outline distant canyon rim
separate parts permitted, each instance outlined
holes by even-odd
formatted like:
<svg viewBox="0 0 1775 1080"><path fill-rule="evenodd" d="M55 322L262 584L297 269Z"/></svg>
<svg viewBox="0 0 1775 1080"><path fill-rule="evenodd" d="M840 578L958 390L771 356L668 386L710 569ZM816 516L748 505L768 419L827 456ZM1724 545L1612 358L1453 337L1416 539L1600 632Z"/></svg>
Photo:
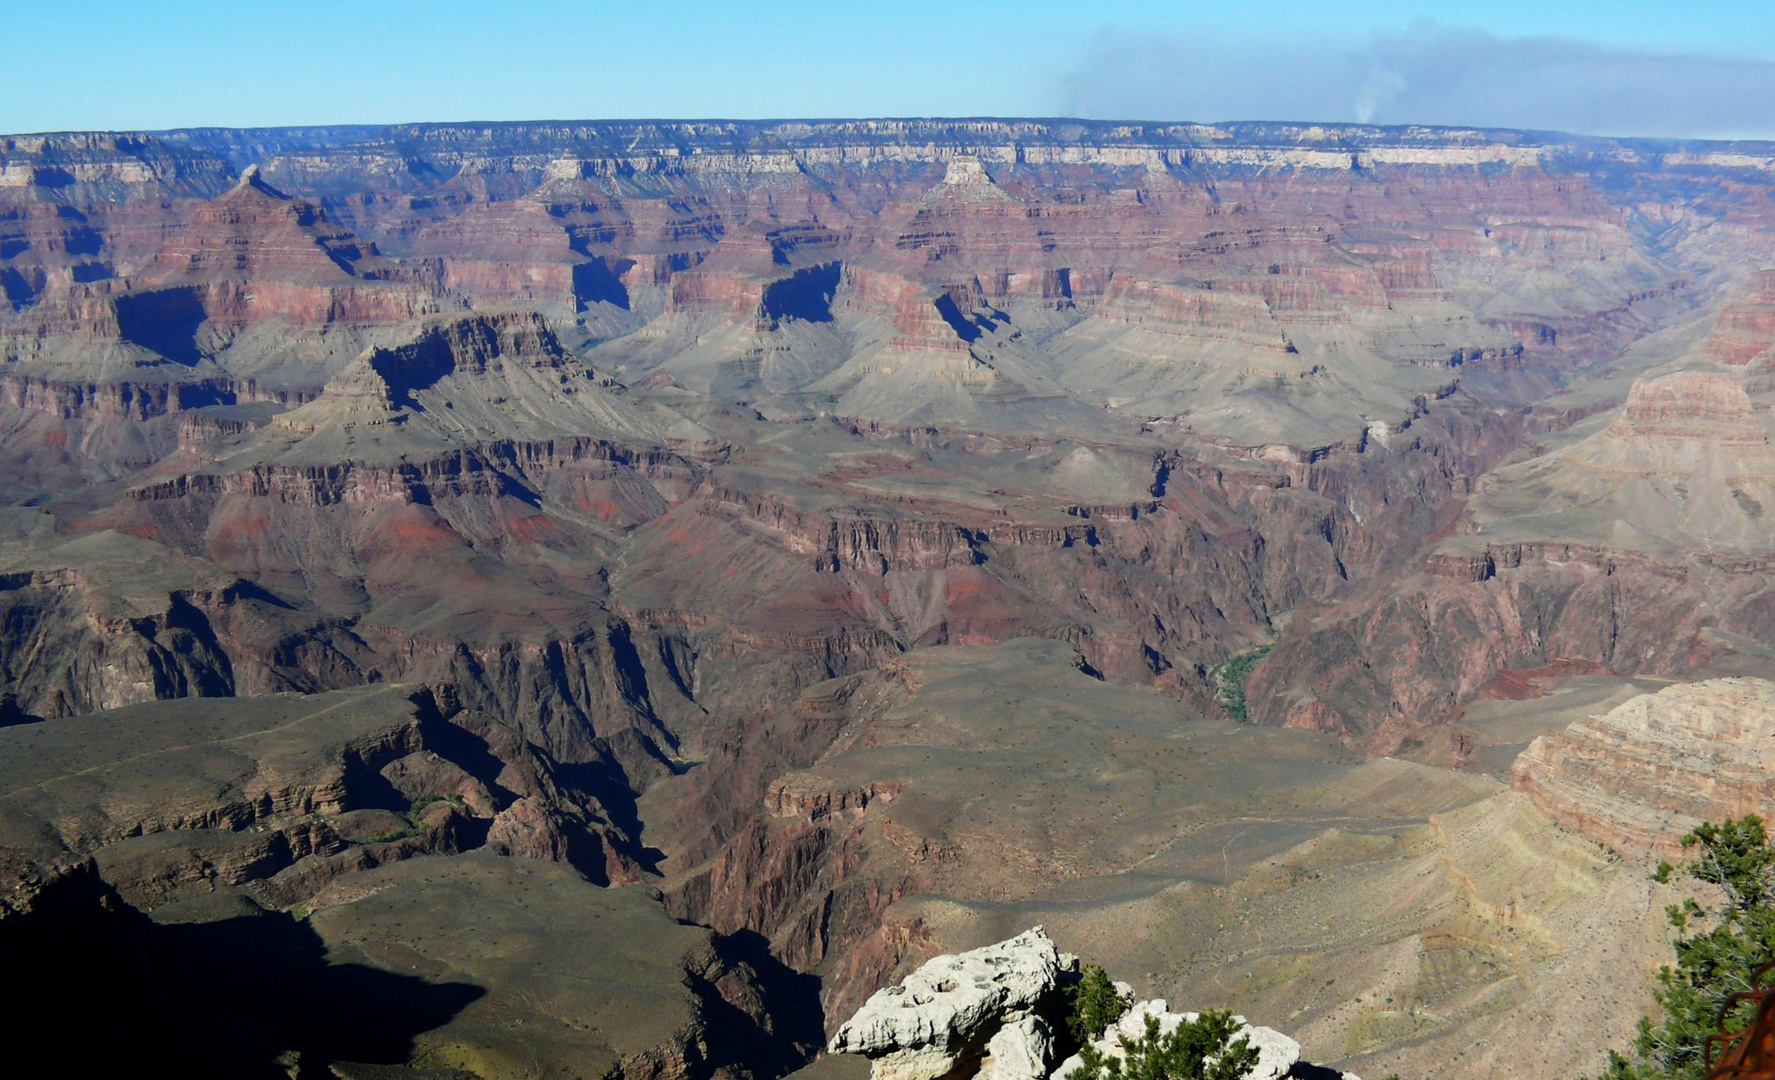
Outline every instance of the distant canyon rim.
<svg viewBox="0 0 1775 1080"><path fill-rule="evenodd" d="M1761 748L1775 725L1775 144L1615 139L1459 128L981 120L448 124L0 136L0 957L41 991L25 1022L86 1024L88 1055L179 1075L757 1080L861 1066L819 1050L870 995L937 954L984 947L1032 927L1176 1009L1228 1007L1299 1042L1306 1059L1371 1076L1579 1076L1629 1040L1668 947L1651 866L1695 822L1775 805Z"/></svg>

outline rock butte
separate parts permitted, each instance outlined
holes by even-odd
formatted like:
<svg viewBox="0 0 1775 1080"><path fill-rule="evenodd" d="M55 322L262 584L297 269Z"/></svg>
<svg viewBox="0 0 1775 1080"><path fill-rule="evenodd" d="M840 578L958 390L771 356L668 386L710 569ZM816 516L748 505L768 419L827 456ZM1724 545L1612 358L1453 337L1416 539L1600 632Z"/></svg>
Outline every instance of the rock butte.
<svg viewBox="0 0 1775 1080"><path fill-rule="evenodd" d="M1681 838L1700 823L1757 814L1767 819L1775 809L1775 684L1762 679L1730 678L1678 685L1637 697L1601 715L1581 720L1559 733L1538 738L1515 762L1511 787L1528 793L1538 808L1569 829L1626 851L1645 851L1672 859L1682 857Z"/></svg>
<svg viewBox="0 0 1775 1080"><path fill-rule="evenodd" d="M95 1057L133 1068L148 1044L200 1071L515 1076L564 1071L652 1080L773 1080L806 1063L877 990L1043 923L1057 950L1097 957L1149 1002L1233 1009L1341 1070L1462 1077L1587 1075L1631 1035L1647 976L1665 956L1660 890L1637 864L1699 818L1766 806L1754 744L1775 649L1775 427L1775 178L1767 148L1444 128L1005 120L454 124L0 136L0 954L53 1004L117 977L92 1003ZM1035 1013L976 1024L904 1071L986 1062L997 1080L1055 1068ZM854 1078L857 1061L832 1054L806 1080Z"/></svg>

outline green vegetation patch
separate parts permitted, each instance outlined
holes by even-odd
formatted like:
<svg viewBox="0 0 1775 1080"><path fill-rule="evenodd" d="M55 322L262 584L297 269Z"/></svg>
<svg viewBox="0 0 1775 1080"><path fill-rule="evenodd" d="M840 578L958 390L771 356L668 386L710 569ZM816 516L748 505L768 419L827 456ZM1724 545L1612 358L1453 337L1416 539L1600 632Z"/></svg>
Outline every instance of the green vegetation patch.
<svg viewBox="0 0 1775 1080"><path fill-rule="evenodd" d="M1248 721L1245 685L1250 674L1272 649L1272 645L1266 644L1244 653L1238 654L1213 670L1212 677L1215 684L1215 701L1230 715L1242 722Z"/></svg>
<svg viewBox="0 0 1775 1080"><path fill-rule="evenodd" d="M1117 990L1104 968L1096 964L1086 964L1080 981L1066 990L1069 1001L1068 1029L1075 1043L1083 1045L1097 1038L1111 1025L1122 1018L1132 1001Z"/></svg>
<svg viewBox="0 0 1775 1080"><path fill-rule="evenodd" d="M407 824L402 827L380 832L364 837L356 842L360 844L375 844L386 843L404 839L424 833L428 827L421 820L422 811L431 805L441 802L449 802L460 808L463 804L459 796L427 796L414 801L406 812Z"/></svg>
<svg viewBox="0 0 1775 1080"><path fill-rule="evenodd" d="M1699 1080L1709 1069L1707 1039L1719 1029L1738 1030L1748 1026L1755 1015L1754 1001L1732 996L1761 989L1770 982L1763 968L1775 961L1775 851L1761 819L1754 815L1717 824L1704 824L1682 839L1684 849L1696 849L1696 857L1680 866L1661 863L1655 878L1663 884L1682 877L1708 886L1709 904L1690 898L1667 908L1668 922L1679 934L1674 944L1676 965L1661 968L1653 995L1663 1014L1661 1023L1642 1017L1630 1056L1612 1050L1604 1080Z"/></svg>
<svg viewBox="0 0 1775 1080"><path fill-rule="evenodd" d="M1076 1047L1081 1064L1066 1075L1066 1080L1242 1080L1256 1064L1259 1054L1240 1031L1241 1025L1228 1010L1209 1010L1163 1034L1157 1016L1147 1015L1144 1033L1138 1038L1117 1035L1121 1055L1102 1052L1093 1043L1124 1016L1132 1004L1132 996L1119 989L1100 965L1088 963L1083 968L1079 979L1065 990L1068 1012L1062 1052Z"/></svg>
<svg viewBox="0 0 1775 1080"><path fill-rule="evenodd" d="M1161 1033L1158 1017L1147 1015L1144 1034L1137 1039L1119 1038L1123 1058L1102 1053L1089 1043L1080 1049L1081 1064L1069 1073L1066 1080L1242 1080L1258 1062L1258 1052L1240 1032L1240 1025L1228 1010L1207 1010L1168 1033Z"/></svg>

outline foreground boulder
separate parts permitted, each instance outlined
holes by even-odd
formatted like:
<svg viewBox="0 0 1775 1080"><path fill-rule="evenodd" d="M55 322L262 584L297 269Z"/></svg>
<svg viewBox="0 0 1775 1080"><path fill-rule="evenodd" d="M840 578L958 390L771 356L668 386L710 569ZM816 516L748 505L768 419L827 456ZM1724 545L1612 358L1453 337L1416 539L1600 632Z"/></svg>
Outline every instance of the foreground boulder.
<svg viewBox="0 0 1775 1080"><path fill-rule="evenodd" d="M935 1080L944 1076L989 1075L995 1080L1019 1080L1044 1077L1053 1046L1052 1028L1041 1012L1057 1003L1060 973L1077 969L1077 958L1063 955L1039 926L1006 941L975 950L933 958L898 985L878 990L850 1020L840 1026L830 1043L831 1052L857 1054L872 1059L872 1080Z"/></svg>
<svg viewBox="0 0 1775 1080"><path fill-rule="evenodd" d="M871 1080L1063 1080L1083 1062L1067 1032L1068 997L1063 987L1078 980L1079 958L1062 952L1039 926L1005 941L963 953L932 958L897 985L880 989L832 1036L829 1052L864 1056L871 1060ZM1245 1080L1359 1080L1354 1076L1303 1062L1300 1043L1280 1032L1234 1017L1259 1059ZM1200 1014L1170 1012L1164 999L1136 1002L1092 1044L1105 1057L1126 1058L1120 1042L1144 1036L1148 1017L1157 1018L1161 1033L1168 1034ZM1131 986L1118 982L1114 986L1125 1002L1134 996Z"/></svg>

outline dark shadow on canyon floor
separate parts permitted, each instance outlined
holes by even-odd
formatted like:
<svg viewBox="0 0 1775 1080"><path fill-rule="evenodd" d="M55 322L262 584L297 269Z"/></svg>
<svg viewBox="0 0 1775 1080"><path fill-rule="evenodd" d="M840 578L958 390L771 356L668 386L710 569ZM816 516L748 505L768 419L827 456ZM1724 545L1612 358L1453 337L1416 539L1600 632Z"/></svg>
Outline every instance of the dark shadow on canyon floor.
<svg viewBox="0 0 1775 1080"><path fill-rule="evenodd" d="M51 1055L61 1070L90 1075L285 1079L299 1060L299 1076L328 1076L327 1063L337 1061L404 1063L418 1034L442 1025L486 992L478 986L392 974L363 964L334 962L313 930L284 913L261 912L238 900L238 915L201 922L156 922L130 907L91 875L75 875L51 888L68 895L43 898L32 915L0 922L0 966L16 993L5 1023L13 1049L36 1047L26 1056ZM221 912L190 912L199 918Z"/></svg>
<svg viewBox="0 0 1775 1080"><path fill-rule="evenodd" d="M729 969L750 968L759 989L778 1006L767 1026L758 1024L716 993L704 993L716 1059L750 1063L760 1076L782 1076L802 1068L825 1042L823 1009L820 1000L820 978L791 969L772 954L769 939L753 931L744 930L716 937L716 948Z"/></svg>

